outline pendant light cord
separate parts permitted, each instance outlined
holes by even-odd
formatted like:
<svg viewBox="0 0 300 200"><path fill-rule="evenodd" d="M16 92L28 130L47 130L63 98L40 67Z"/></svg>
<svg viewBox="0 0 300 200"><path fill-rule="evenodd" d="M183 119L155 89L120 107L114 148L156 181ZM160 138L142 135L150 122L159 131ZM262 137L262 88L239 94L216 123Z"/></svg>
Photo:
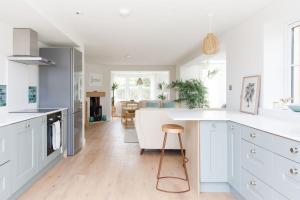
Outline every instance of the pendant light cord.
<svg viewBox="0 0 300 200"><path fill-rule="evenodd" d="M212 26L214 14L210 14L208 15L209 19L209 33L212 33Z"/></svg>

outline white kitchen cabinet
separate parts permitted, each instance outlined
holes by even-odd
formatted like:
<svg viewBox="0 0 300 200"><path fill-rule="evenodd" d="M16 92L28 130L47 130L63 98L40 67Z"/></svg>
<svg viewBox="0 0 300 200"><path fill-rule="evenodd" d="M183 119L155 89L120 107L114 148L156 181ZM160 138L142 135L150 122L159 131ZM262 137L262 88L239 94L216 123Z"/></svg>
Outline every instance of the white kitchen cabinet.
<svg viewBox="0 0 300 200"><path fill-rule="evenodd" d="M241 171L241 136L242 126L238 124L232 122L228 122L227 127L227 131L228 141L227 139L228 145L228 181L231 186L237 191L240 191Z"/></svg>
<svg viewBox="0 0 300 200"><path fill-rule="evenodd" d="M222 121L203 121L200 125L200 170L201 182L206 183L227 183L227 133L226 129L227 127L226 122Z"/></svg>

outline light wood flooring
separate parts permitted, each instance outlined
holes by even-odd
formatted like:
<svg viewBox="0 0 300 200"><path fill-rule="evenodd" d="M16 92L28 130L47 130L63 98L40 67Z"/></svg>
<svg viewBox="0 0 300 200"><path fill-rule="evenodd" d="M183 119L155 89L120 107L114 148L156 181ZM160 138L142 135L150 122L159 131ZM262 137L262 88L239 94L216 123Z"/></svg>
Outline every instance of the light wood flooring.
<svg viewBox="0 0 300 200"><path fill-rule="evenodd" d="M159 151L145 151L144 155L139 155L140 150L138 144L126 143L123 142L123 128L119 120L115 120L111 122L98 124L90 128L86 132L86 144L82 151L75 156L62 159L59 163L42 177L27 191L18 199L23 200L170 200L193 200L191 193L177 194L172 194L160 192L155 189L157 168L159 159ZM162 173L170 175L183 175L183 171L176 152L168 152L163 167ZM205 193L200 195L200 200L234 200L230 194L222 193ZM168 189L181 189L187 186L183 183L175 183L168 181L164 181L161 186Z"/></svg>

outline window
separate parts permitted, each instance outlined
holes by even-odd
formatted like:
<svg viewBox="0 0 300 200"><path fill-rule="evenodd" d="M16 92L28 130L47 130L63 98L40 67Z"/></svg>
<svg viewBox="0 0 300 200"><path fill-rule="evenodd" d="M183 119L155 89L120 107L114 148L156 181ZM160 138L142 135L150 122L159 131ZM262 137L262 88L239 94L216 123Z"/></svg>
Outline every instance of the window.
<svg viewBox="0 0 300 200"><path fill-rule="evenodd" d="M293 102L296 103L300 103L300 25L296 26L295 25L292 29L292 38L291 61L291 66L290 64L291 70L291 97L293 98Z"/></svg>
<svg viewBox="0 0 300 200"><path fill-rule="evenodd" d="M126 78L124 77L115 77L115 78L114 82L118 83L118 89L116 91L116 95L115 93L116 99L126 99Z"/></svg>
<svg viewBox="0 0 300 200"><path fill-rule="evenodd" d="M209 102L209 108L223 108L226 104L226 56L225 52L219 52L218 54L214 55L208 57L200 56L180 67L180 78L184 80L193 79L198 79L202 80L204 84L207 88L208 93L207 97Z"/></svg>
<svg viewBox="0 0 300 200"><path fill-rule="evenodd" d="M116 82L117 83L119 87L118 88L115 92L115 97L116 101L133 100L153 100L157 99L158 94L162 93L160 92L162 91L158 91L158 84L164 81L164 82L168 83L169 81L169 72L112 72L112 82ZM137 85L137 82L139 78L141 78L143 83L142 85Z"/></svg>

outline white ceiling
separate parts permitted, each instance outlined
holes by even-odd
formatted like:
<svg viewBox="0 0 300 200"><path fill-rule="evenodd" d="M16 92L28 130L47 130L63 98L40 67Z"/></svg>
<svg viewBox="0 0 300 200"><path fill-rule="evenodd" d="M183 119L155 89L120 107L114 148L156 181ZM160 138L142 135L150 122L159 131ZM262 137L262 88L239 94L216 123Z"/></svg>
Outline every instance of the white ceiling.
<svg viewBox="0 0 300 200"><path fill-rule="evenodd" d="M59 28L55 27L53 23L36 11L36 10L23 0L0 0L0 22L5 23L13 27L24 28L31 28L35 30L39 33L39 40L45 43L50 44L54 46L72 46L76 45L74 41L70 39L70 37L63 33Z"/></svg>
<svg viewBox="0 0 300 200"><path fill-rule="evenodd" d="M87 58L96 60L100 63L106 64L137 65L174 65L185 55L194 48L200 47L201 42L208 30L208 13L214 13L213 31L219 34L240 22L264 7L273 0L24 0L37 12L42 16L47 18L47 21L55 24L54 28L60 29L65 35L74 36L84 43ZM20 26L23 22L23 18L24 12L19 8L14 6L3 8L0 3L0 21L6 17L16 18L18 15ZM34 24L40 28L40 33L46 41L52 42L56 40L63 43L62 38L58 38L49 29L49 34L47 34L47 27L40 24ZM119 17L119 9L124 7L133 10L130 16L126 18ZM33 18L33 23L40 23L41 20ZM83 15L75 15L75 11L81 11ZM8 0L5 2L22 1L22 0ZM2 11L6 11L6 15L3 15ZM131 58L125 58L129 54ZM14 12L13 15L9 12Z"/></svg>

